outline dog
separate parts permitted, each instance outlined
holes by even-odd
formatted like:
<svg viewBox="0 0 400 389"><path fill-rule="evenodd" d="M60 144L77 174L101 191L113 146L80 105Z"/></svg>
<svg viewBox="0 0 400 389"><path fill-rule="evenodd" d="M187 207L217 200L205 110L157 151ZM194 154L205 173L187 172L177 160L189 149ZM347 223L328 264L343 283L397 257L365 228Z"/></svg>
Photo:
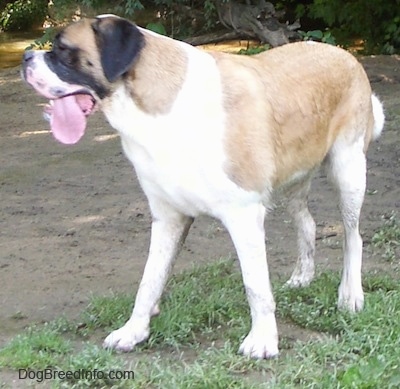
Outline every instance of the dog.
<svg viewBox="0 0 400 389"><path fill-rule="evenodd" d="M149 254L131 317L124 326L112 332L104 341L104 347L127 352L148 338L150 318L159 312L159 302L172 264L187 235L194 218L200 214L207 214L220 220L228 230L237 252L252 319L251 327L238 352L254 358L271 358L278 354L278 331L266 257L264 219L274 194L283 191L289 198L288 207L298 231L298 260L288 284L294 287L308 285L314 277L315 224L307 205L307 197L313 172L323 164L337 189L344 228L344 270L338 293L338 306L351 311L362 310L364 296L361 282L362 240L359 231L359 218L366 186L366 153L369 143L380 135L384 124L384 111L379 99L373 94L364 69L352 55L342 49L321 43L299 42L289 44L252 56L207 52L141 28L127 20L113 15L104 15L95 18L83 19L68 26L56 36L51 51L27 51L23 58L23 78L38 92L52 102L46 109L54 137L63 143L74 144L84 135L88 116L98 109L103 112L111 125L120 135L124 152L134 166L140 184L147 197L153 219Z"/></svg>

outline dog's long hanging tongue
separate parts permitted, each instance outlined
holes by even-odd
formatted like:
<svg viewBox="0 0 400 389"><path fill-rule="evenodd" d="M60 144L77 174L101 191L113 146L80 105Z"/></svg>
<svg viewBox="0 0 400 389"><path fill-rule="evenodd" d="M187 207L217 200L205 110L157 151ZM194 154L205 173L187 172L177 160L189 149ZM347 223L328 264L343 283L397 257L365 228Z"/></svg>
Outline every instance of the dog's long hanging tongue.
<svg viewBox="0 0 400 389"><path fill-rule="evenodd" d="M67 96L62 98L54 100L53 103L50 123L52 132L55 138L59 141L65 144L74 144L78 142L84 134L86 126L86 118L79 105L75 96Z"/></svg>

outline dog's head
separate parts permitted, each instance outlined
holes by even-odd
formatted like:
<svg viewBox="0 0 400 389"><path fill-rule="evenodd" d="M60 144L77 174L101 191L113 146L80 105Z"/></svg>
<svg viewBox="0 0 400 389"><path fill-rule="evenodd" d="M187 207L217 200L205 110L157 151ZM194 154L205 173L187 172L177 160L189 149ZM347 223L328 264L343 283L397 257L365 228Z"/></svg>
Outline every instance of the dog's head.
<svg viewBox="0 0 400 389"><path fill-rule="evenodd" d="M135 25L124 19L111 15L97 17L93 19L85 19L70 25L60 32L55 38L51 51L27 51L23 58L23 77L38 93L51 100L45 111L50 121L53 134L60 141L67 144L76 143L83 136L86 126L86 117L95 111L97 105L105 98L111 95L117 84L129 71L138 57L144 44L143 35Z"/></svg>

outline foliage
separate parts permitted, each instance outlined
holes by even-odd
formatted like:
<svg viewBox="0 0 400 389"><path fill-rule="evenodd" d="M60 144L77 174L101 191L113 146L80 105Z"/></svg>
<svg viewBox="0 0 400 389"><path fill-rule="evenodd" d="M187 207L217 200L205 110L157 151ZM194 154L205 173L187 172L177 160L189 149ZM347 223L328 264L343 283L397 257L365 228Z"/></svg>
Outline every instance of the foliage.
<svg viewBox="0 0 400 389"><path fill-rule="evenodd" d="M356 0L352 1L340 0L304 0L300 2L296 0L281 0L274 3L276 9L285 11L288 18L300 18L304 30L301 34L304 40L313 39L332 44L350 45L356 39L362 39L366 53L377 53L392 54L400 51L400 0ZM218 26L218 15L216 9L216 0L199 1L195 0L157 0L153 1L145 0L117 0L113 1L99 0L53 0L50 10L56 20L64 20L74 14L81 15L96 13L113 13L130 18L143 18L151 29L160 33L179 38L196 35L210 31ZM0 29L14 30L19 29L24 30L30 28L38 22L43 21L48 11L47 6L48 0L19 0L8 3L0 15ZM245 0L235 0L243 3ZM251 3L256 4L256 0Z"/></svg>
<svg viewBox="0 0 400 389"><path fill-rule="evenodd" d="M246 49L240 49L238 52L238 54L245 55L253 55L258 54L265 51L269 50L271 48L269 44L267 44L260 46L250 47Z"/></svg>
<svg viewBox="0 0 400 389"><path fill-rule="evenodd" d="M76 1L70 0L52 0L53 4L56 11L61 10L64 12L65 10L80 7L90 10L97 11L113 13L128 17L132 16L136 12L144 9L145 5L151 7L153 2L149 1L131 0L123 0L121 1L117 0L113 1L99 0L80 0Z"/></svg>
<svg viewBox="0 0 400 389"><path fill-rule="evenodd" d="M330 31L312 30L310 31L305 32L303 31L299 31L300 36L305 40L313 40L319 41L333 45L336 45L336 40L335 38Z"/></svg>
<svg viewBox="0 0 400 389"><path fill-rule="evenodd" d="M217 16L215 4L214 0L198 1L180 0L176 1L166 0L157 0L153 1L143 0L124 0L111 2L103 0L81 0L77 1L67 0L53 0L54 6L52 7L57 17L63 17L74 8L81 7L83 11L89 10L102 13L114 13L124 17L133 18L142 17L138 11L149 10L153 11L152 14L145 12L146 24L149 23L151 29L161 34L180 37L193 35L195 33L209 30L215 26L217 22Z"/></svg>
<svg viewBox="0 0 400 389"><path fill-rule="evenodd" d="M158 21L164 25L169 36L186 37L208 31L215 27L218 19L214 0L199 1L179 0L180 1L162 0L154 1L160 11L159 13L160 17Z"/></svg>
<svg viewBox="0 0 400 389"><path fill-rule="evenodd" d="M41 24L44 20L47 14L47 8L48 0L18 0L7 4L0 14L0 30L8 31L29 30Z"/></svg>
<svg viewBox="0 0 400 389"><path fill-rule="evenodd" d="M162 35L167 35L166 29L165 28L163 24L159 22L151 22L146 25L146 29L147 29Z"/></svg>
<svg viewBox="0 0 400 389"><path fill-rule="evenodd" d="M31 49L40 50L50 50L52 45L51 43L56 35L57 31L54 27L49 27L44 30L42 37L36 40L32 44L27 47L26 46L26 50L33 50Z"/></svg>
<svg viewBox="0 0 400 389"><path fill-rule="evenodd" d="M133 15L135 11L144 9L144 7L141 1L139 0L126 0L124 8L124 13L127 15ZM87 1L89 0L85 0Z"/></svg>
<svg viewBox="0 0 400 389"><path fill-rule="evenodd" d="M302 1L300 5L296 0L285 0L280 2L281 6L294 9L297 17L302 18L307 18L321 23L324 27L328 27L333 30L334 35L338 38L341 44L350 42L355 39L363 39L366 53L377 52L387 54L392 54L400 49L400 0L386 1L388 0L356 0L352 1L340 0L310 0Z"/></svg>

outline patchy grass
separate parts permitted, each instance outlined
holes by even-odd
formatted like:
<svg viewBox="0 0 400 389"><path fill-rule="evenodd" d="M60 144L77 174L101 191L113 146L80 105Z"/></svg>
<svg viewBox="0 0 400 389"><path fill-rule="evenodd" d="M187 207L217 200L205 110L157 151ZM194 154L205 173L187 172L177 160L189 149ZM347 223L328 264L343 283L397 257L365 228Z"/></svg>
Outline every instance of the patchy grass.
<svg viewBox="0 0 400 389"><path fill-rule="evenodd" d="M336 293L332 296L339 283L339 275L332 273L323 275L308 288L299 289L298 293L285 289L280 289L277 293L281 314L300 326L321 332L324 336L306 343L298 343L291 353L282 360L286 364L280 374L274 377L278 387L291 387L290 382L306 387L374 388L383 387L400 387L400 368L398 356L398 345L400 341L400 330L397 324L400 319L400 286L397 280L385 276L367 275L364 282L366 305L362 312L354 314L337 310L334 304Z"/></svg>
<svg viewBox="0 0 400 389"><path fill-rule="evenodd" d="M96 388L123 388L132 387L132 383L134 379L134 371L129 369L129 367L120 357L116 357L113 353L107 350L103 349L96 345L86 344L81 351L68 356L56 369L60 371L71 371L73 372L82 371L82 374L62 380L58 379L57 386L64 388L87 388L91 387ZM119 374L119 378L115 378L115 374Z"/></svg>
<svg viewBox="0 0 400 389"><path fill-rule="evenodd" d="M372 238L372 245L376 248L381 249L383 257L390 262L394 262L399 259L400 243L400 222L398 219L396 214L393 211L389 216L383 215L384 223L380 228L378 228L375 232Z"/></svg>
<svg viewBox="0 0 400 389"><path fill-rule="evenodd" d="M170 281L163 298L160 315L152 319L151 326L151 335L148 341L141 347L145 349L158 345L177 347L181 345L197 344L198 337L206 337L210 340L215 340L220 336L214 332L223 327L228 336L235 336L235 329L249 326L249 312L240 275L231 261L220 261L203 267L197 267L173 277ZM114 329L124 324L131 312L133 297L113 295L109 297L94 297L83 316L85 325L89 328L97 328Z"/></svg>
<svg viewBox="0 0 400 389"><path fill-rule="evenodd" d="M39 327L34 327L19 335L0 351L0 368L16 370L26 368L37 370L50 368L62 371L133 371L136 377L116 380L109 377L80 377L51 381L53 387L78 388L86 387L145 388L303 388L396 388L400 386L400 365L398 355L400 340L400 283L394 278L369 274L364 277L366 307L360 314L351 314L337 310L336 303L339 275L335 273L323 273L307 288L291 289L279 284L274 286L279 321L293 326L293 334L281 337L281 356L271 361L256 361L237 355L238 346L249 329L249 313L239 272L233 261L219 261L213 264L194 268L171 279L161 305L161 314L152 320L152 332L149 341L137 348L135 352L121 355L104 350L87 341L87 337L102 332L102 337L111 329L122 325L129 316L132 308L132 297L113 295L106 297L94 297L78 323L70 323L64 319ZM296 336L296 329L314 334L305 341Z"/></svg>
<svg viewBox="0 0 400 389"><path fill-rule="evenodd" d="M7 346L0 350L0 367L7 367L15 369L42 369L49 366L53 366L55 362L72 351L72 347L69 341L64 339L61 335L58 330L54 329L51 324L47 324L41 327L34 326L30 328L25 332L15 337Z"/></svg>

